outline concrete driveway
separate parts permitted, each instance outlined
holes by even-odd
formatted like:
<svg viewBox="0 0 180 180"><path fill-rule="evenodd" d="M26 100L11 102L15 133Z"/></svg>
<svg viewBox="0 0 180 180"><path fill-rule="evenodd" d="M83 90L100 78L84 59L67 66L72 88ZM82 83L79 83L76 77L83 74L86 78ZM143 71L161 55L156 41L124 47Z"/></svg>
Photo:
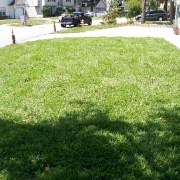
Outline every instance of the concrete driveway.
<svg viewBox="0 0 180 180"><path fill-rule="evenodd" d="M29 41L34 41L38 40L55 38L74 37L113 37L117 36L128 37L148 37L163 38L173 44L177 47L180 48L180 35L174 35L172 28L166 28L150 27L132 26L128 26L113 28L100 30L96 30L87 32L77 33L71 33L63 34L53 33L54 31L54 25L52 24L46 24L44 25L19 27L15 27L4 25L0 25L0 47L4 47L4 46L12 44L12 39L11 35L13 29L16 39L16 43L23 43ZM56 30L58 31L63 28L61 28L59 23L56 23ZM99 21L94 20L92 25L99 24Z"/></svg>

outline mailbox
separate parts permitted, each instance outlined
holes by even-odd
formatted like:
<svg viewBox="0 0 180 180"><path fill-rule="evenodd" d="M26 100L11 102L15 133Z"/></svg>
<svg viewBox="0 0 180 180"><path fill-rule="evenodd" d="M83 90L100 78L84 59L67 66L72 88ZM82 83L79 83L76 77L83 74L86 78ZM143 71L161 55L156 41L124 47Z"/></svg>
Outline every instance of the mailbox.
<svg viewBox="0 0 180 180"><path fill-rule="evenodd" d="M26 22L28 18L28 16L27 15L23 15L19 17L21 18L20 19L21 23L26 24Z"/></svg>

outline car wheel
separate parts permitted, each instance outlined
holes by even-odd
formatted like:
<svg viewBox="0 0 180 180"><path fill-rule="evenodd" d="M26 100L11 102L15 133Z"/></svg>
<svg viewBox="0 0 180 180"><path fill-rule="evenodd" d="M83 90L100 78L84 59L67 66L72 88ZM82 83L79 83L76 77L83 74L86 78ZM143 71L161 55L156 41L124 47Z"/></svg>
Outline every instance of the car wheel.
<svg viewBox="0 0 180 180"><path fill-rule="evenodd" d="M161 21L164 19L161 17L159 17L158 20Z"/></svg>
<svg viewBox="0 0 180 180"><path fill-rule="evenodd" d="M80 26L80 22L76 22L78 23L74 24L74 27L79 27Z"/></svg>
<svg viewBox="0 0 180 180"><path fill-rule="evenodd" d="M88 25L92 25L92 21L91 19L88 23Z"/></svg>
<svg viewBox="0 0 180 180"><path fill-rule="evenodd" d="M76 26L79 27L80 26L80 22L77 22Z"/></svg>
<svg viewBox="0 0 180 180"><path fill-rule="evenodd" d="M66 25L62 24L61 23L61 27L66 27Z"/></svg>

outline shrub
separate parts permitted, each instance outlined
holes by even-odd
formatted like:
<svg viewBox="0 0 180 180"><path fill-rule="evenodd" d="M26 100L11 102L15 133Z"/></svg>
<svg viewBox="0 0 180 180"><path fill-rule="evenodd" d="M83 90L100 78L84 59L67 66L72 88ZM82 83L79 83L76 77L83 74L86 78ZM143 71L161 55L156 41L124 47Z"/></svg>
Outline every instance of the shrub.
<svg viewBox="0 0 180 180"><path fill-rule="evenodd" d="M127 13L127 17L131 19L133 17L139 14L140 14L141 10L141 2L137 0L129 0L128 2L127 0L125 7L128 11Z"/></svg>
<svg viewBox="0 0 180 180"><path fill-rule="evenodd" d="M121 16L119 15L119 11L118 8L114 7L110 8L108 12L106 12L108 13L104 15L102 19L107 22L110 20L110 23L113 19L113 22L116 21L116 17L117 17Z"/></svg>
<svg viewBox="0 0 180 180"><path fill-rule="evenodd" d="M75 11L75 8L71 7L68 7L66 8L69 13L71 13Z"/></svg>
<svg viewBox="0 0 180 180"><path fill-rule="evenodd" d="M62 7L60 7L56 9L55 15L57 15L57 16L62 14L66 12L66 10Z"/></svg>
<svg viewBox="0 0 180 180"><path fill-rule="evenodd" d="M42 11L43 17L45 17L49 15L50 15L50 7L43 7Z"/></svg>
<svg viewBox="0 0 180 180"><path fill-rule="evenodd" d="M153 24L153 22L151 21L145 21L145 24Z"/></svg>
<svg viewBox="0 0 180 180"><path fill-rule="evenodd" d="M107 20L107 23L110 24L116 24L116 19L111 19Z"/></svg>
<svg viewBox="0 0 180 180"><path fill-rule="evenodd" d="M128 19L127 24L134 24L134 21L133 20L129 20Z"/></svg>

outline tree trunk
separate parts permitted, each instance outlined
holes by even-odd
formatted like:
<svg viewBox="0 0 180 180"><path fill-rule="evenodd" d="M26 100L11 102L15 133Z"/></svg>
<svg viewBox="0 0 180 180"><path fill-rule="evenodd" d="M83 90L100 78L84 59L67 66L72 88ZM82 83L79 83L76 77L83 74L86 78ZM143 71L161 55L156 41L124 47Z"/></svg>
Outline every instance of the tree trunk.
<svg viewBox="0 0 180 180"><path fill-rule="evenodd" d="M165 0L164 3L164 10L167 11L167 6L168 0Z"/></svg>
<svg viewBox="0 0 180 180"><path fill-rule="evenodd" d="M170 2L170 19L171 25L173 22L174 17L175 19L175 10L174 1L172 0Z"/></svg>
<svg viewBox="0 0 180 180"><path fill-rule="evenodd" d="M94 0L89 1L91 2L91 12L93 12L93 4Z"/></svg>
<svg viewBox="0 0 180 180"><path fill-rule="evenodd" d="M145 23L145 19L146 5L146 0L143 0L142 4L142 8L141 19L141 24L144 24Z"/></svg>

